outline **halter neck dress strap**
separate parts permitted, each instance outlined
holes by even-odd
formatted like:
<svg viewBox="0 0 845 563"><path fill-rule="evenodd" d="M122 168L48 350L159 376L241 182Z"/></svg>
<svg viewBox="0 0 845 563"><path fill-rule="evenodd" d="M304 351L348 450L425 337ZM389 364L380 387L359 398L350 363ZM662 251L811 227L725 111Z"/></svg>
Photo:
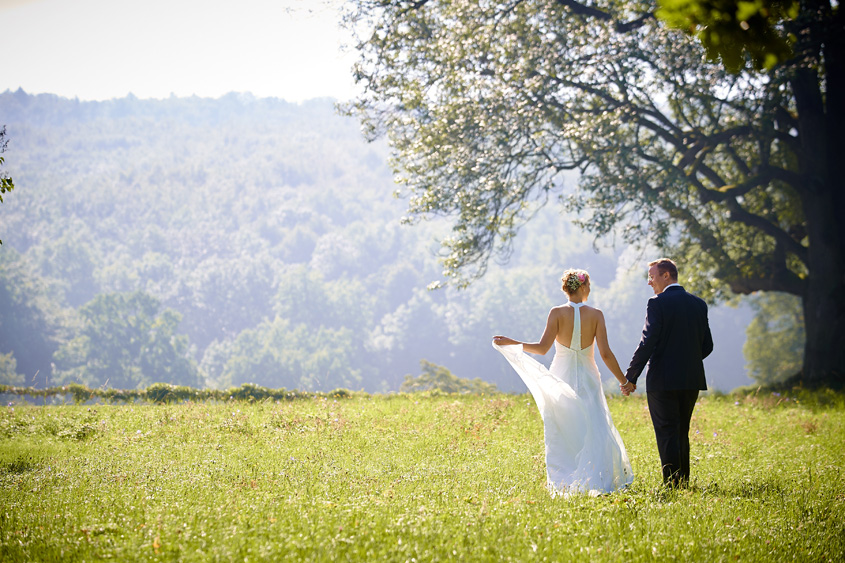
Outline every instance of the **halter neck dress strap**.
<svg viewBox="0 0 845 563"><path fill-rule="evenodd" d="M570 301L567 304L573 307L574 311L574 317L573 330L569 348L576 351L581 351L581 332L580 309L585 303L574 303Z"/></svg>

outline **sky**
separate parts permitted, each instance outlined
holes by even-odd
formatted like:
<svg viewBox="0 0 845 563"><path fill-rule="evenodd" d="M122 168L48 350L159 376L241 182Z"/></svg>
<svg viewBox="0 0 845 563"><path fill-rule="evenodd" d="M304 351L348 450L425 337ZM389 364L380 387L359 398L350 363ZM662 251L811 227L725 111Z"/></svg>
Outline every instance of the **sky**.
<svg viewBox="0 0 845 563"><path fill-rule="evenodd" d="M124 97L131 92L137 98L196 97L217 98L229 92L249 92L258 97L277 97L294 103L318 97L332 97L342 101L351 98L355 90L350 70L355 58L348 35L339 27L339 0L0 0L0 92L22 88L29 94L48 93L83 100L104 100Z"/></svg>

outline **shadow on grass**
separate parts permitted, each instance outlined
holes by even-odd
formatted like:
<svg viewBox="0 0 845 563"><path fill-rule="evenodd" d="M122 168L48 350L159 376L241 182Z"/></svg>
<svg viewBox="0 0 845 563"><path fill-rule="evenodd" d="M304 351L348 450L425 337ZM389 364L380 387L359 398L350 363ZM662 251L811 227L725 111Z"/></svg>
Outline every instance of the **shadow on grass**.
<svg viewBox="0 0 845 563"><path fill-rule="evenodd" d="M620 497L627 503L626 494L635 497L644 497L658 503L674 503L695 496L726 499L767 499L775 496L779 497L789 493L782 484L771 480L761 480L753 482L732 483L725 485L715 481L707 483L695 482L686 487L676 488L662 485L650 486L642 484L638 485L634 484L625 491L605 496L608 500L615 503L619 501Z"/></svg>
<svg viewBox="0 0 845 563"><path fill-rule="evenodd" d="M708 496L726 498L742 498L753 499L766 498L776 495L782 495L786 492L783 487L782 483L762 479L760 480L751 482L733 483L729 485L722 485L717 482L713 482L705 484L695 484L690 487L690 490L704 496Z"/></svg>
<svg viewBox="0 0 845 563"><path fill-rule="evenodd" d="M40 464L32 460L32 457L19 457L10 461L0 462L0 476L19 475L37 469Z"/></svg>

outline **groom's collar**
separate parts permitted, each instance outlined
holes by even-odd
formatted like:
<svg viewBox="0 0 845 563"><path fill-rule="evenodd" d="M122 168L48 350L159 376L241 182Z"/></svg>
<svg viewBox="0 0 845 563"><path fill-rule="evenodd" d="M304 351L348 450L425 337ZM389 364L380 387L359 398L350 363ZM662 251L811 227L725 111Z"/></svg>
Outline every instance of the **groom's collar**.
<svg viewBox="0 0 845 563"><path fill-rule="evenodd" d="M663 290L664 293L667 289L674 288L678 288L683 289L681 285L677 282L671 284L666 286Z"/></svg>

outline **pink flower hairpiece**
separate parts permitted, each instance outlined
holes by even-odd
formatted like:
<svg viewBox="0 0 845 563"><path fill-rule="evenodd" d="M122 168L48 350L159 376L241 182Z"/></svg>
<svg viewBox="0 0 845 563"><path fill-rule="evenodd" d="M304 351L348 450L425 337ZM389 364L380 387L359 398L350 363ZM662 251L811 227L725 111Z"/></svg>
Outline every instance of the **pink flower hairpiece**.
<svg viewBox="0 0 845 563"><path fill-rule="evenodd" d="M586 275L582 273L578 274L577 273L577 277L581 283L584 283L586 279Z"/></svg>

